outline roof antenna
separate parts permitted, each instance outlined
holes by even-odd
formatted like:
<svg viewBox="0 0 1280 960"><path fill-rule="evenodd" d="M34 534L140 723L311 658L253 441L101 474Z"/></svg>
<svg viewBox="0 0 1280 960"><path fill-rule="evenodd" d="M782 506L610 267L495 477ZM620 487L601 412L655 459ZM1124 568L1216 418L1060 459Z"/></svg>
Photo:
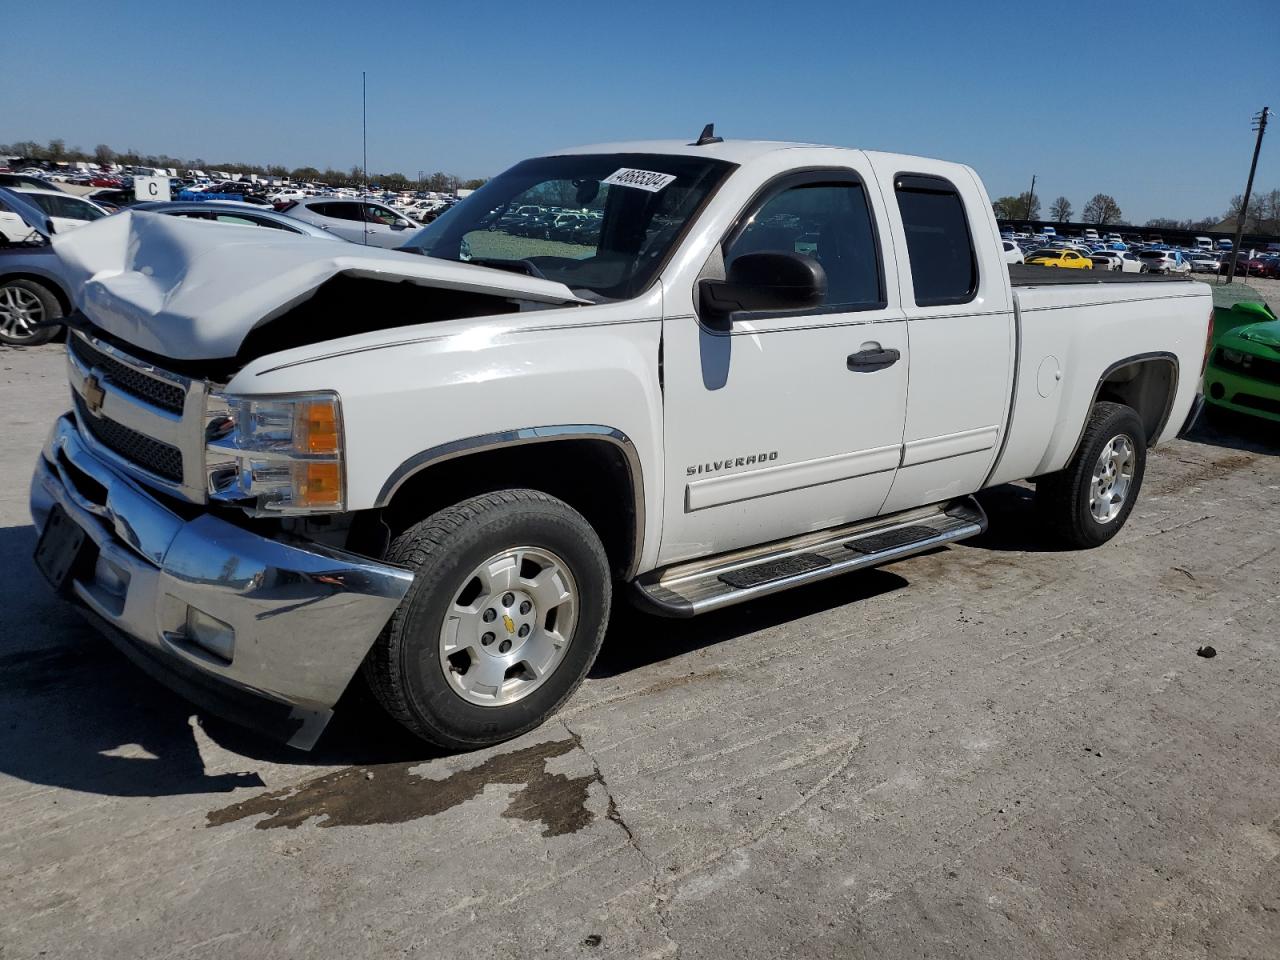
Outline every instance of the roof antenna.
<svg viewBox="0 0 1280 960"><path fill-rule="evenodd" d="M714 123L707 123L703 129L697 141L689 145L700 146L722 142L724 138L714 135Z"/></svg>

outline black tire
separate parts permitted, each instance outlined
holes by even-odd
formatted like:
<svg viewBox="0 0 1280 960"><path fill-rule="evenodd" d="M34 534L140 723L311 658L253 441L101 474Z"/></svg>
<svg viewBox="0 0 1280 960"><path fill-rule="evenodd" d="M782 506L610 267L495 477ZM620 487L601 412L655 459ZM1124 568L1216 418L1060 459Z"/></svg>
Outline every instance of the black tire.
<svg viewBox="0 0 1280 960"><path fill-rule="evenodd" d="M28 279L13 278L0 281L0 343L16 346L33 346L46 343L56 335L62 327L58 324L49 322L63 318L62 307L54 293L42 284ZM20 333L13 329L6 331L4 324L6 317L5 299L7 291L12 289L34 297L39 301L43 314L42 326L25 334Z"/></svg>
<svg viewBox="0 0 1280 960"><path fill-rule="evenodd" d="M1145 471L1146 447L1144 427L1136 411L1126 405L1103 401L1094 405L1076 454L1062 471L1039 478L1036 489L1036 506L1042 520L1053 537L1066 545L1076 548L1092 548L1105 543L1117 534L1127 520L1139 495ZM1134 451L1133 473L1119 512L1109 521L1099 522L1090 507L1094 469L1109 441L1119 437L1127 437Z"/></svg>
<svg viewBox="0 0 1280 960"><path fill-rule="evenodd" d="M608 619L612 594L610 567L599 537L582 516L560 500L531 489L510 489L471 498L442 510L404 531L391 543L386 560L413 568L416 576L412 587L372 648L363 667L369 686L384 709L418 737L448 749L474 749L508 740L538 726L555 713L581 683L598 655ZM500 551L522 545L550 551L562 559L577 586L576 621L562 658L535 690L509 704L496 706L472 704L453 688L440 659L440 635L447 610L473 570Z"/></svg>

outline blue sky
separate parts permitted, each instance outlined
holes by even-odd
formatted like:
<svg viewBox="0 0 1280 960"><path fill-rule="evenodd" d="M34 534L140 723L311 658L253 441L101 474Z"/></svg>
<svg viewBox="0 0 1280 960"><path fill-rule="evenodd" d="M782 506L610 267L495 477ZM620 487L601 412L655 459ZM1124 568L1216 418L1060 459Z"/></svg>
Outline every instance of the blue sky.
<svg viewBox="0 0 1280 960"><path fill-rule="evenodd" d="M1238 0L1227 6L1167 0L1157 3L934 2L666 3L475 2L448 7L424 3L243 3L232 0L196 7L44 0L5 15L6 48L34 65L0 84L0 142L58 137L90 149L96 143L207 159L347 168L360 162L360 70L369 73L369 165L372 170L442 170L466 177L494 174L522 157L578 142L693 135L709 120L723 136L805 140L937 156L974 164L993 196L1021 192L1037 173L1037 194L1048 200L1064 193L1079 210L1094 192L1112 193L1128 218L1216 216L1243 187L1251 148L1250 115L1266 104L1280 109L1280 1ZM1277 120L1259 166L1258 186L1280 189L1280 125Z"/></svg>

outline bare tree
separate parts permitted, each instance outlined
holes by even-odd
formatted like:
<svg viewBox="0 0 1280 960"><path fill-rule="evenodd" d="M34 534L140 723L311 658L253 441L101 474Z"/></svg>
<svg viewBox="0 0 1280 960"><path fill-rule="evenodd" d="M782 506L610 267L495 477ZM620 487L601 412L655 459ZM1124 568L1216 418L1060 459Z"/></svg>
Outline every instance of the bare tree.
<svg viewBox="0 0 1280 960"><path fill-rule="evenodd" d="M1251 197L1248 211L1245 220L1245 231L1273 234L1280 230L1280 190L1263 191L1257 190ZM1235 221L1239 215L1242 203L1242 195L1234 195L1223 219Z"/></svg>
<svg viewBox="0 0 1280 960"><path fill-rule="evenodd" d="M1049 212L1051 219L1057 222L1066 222L1070 220L1074 209L1068 199L1064 196L1059 196L1050 205Z"/></svg>
<svg viewBox="0 0 1280 960"><path fill-rule="evenodd" d="M111 147L106 144L98 144L94 149L94 158L95 162L102 166L107 166L113 162L115 154Z"/></svg>
<svg viewBox="0 0 1280 960"><path fill-rule="evenodd" d="M1112 196L1101 194L1096 194L1087 202L1082 214L1084 222L1093 223L1100 226L1120 222L1123 216L1117 203Z"/></svg>

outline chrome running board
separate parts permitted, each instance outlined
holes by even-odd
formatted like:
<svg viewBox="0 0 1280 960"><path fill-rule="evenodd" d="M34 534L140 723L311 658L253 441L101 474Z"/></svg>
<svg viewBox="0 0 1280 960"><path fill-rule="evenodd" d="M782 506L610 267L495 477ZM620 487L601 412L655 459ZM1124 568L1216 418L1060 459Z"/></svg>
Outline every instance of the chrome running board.
<svg viewBox="0 0 1280 960"><path fill-rule="evenodd" d="M955 501L803 535L757 547L668 567L642 576L634 584L641 605L660 615L684 618L775 593L800 585L889 562L985 532L988 518L976 500L966 496Z"/></svg>

